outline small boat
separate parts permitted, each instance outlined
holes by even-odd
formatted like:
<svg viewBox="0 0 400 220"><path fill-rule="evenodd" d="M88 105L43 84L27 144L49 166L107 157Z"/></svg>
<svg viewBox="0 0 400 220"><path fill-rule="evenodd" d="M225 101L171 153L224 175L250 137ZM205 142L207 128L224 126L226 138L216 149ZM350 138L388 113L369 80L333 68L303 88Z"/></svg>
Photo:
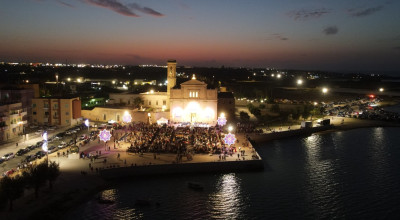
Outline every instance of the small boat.
<svg viewBox="0 0 400 220"><path fill-rule="evenodd" d="M135 206L149 206L151 205L150 201L143 199L137 199L135 202Z"/></svg>
<svg viewBox="0 0 400 220"><path fill-rule="evenodd" d="M188 186L189 188L194 190L197 191L203 191L204 189L204 188L200 183L192 182L188 182Z"/></svg>

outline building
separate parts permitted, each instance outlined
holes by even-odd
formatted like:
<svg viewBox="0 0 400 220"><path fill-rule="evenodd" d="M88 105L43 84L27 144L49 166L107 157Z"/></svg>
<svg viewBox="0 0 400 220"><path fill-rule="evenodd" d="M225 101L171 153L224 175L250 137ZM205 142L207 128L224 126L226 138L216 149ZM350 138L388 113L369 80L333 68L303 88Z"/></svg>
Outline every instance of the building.
<svg viewBox="0 0 400 220"><path fill-rule="evenodd" d="M96 107L91 110L82 110L82 116L92 121L98 121L106 123L115 121L113 122L123 123L123 116L126 114L130 114L133 122L156 123L158 119L163 118L169 118L169 112L151 112L141 111L137 109L132 110L132 108L127 107L110 106L106 107Z"/></svg>
<svg viewBox="0 0 400 220"><path fill-rule="evenodd" d="M0 141L5 141L19 136L20 135L24 134L25 130L24 126L26 126L27 122L28 121L23 119L26 118L27 113L26 109L22 108L22 104L23 103L19 102L17 103L1 104L0 107Z"/></svg>
<svg viewBox="0 0 400 220"><path fill-rule="evenodd" d="M234 96L232 92L224 92L220 91L219 93L218 91L218 107L217 105L218 112L218 116L222 115L221 114L223 112L227 120L234 120L235 116L235 101Z"/></svg>
<svg viewBox="0 0 400 220"><path fill-rule="evenodd" d="M48 125L68 126L76 124L81 120L81 100L77 97L48 97L44 98L38 98L32 99L32 114L33 124Z"/></svg>
<svg viewBox="0 0 400 220"><path fill-rule="evenodd" d="M22 120L25 121L31 122L31 117L30 119L31 113L32 99L38 96L39 88L38 84L22 84L17 87L10 86L2 87L0 90L0 103L4 104L13 103L21 103L23 108L27 113Z"/></svg>
<svg viewBox="0 0 400 220"><path fill-rule="evenodd" d="M207 84L194 78L177 85L176 74L176 68L177 62L174 60L168 60L167 65L167 92L157 92L151 91L144 93L137 94L127 93L114 93L110 94L110 99L109 104L114 106L106 109L98 108L91 110L86 110L82 112L83 116L96 121L106 121L110 120L121 121L121 116L125 110L120 110L121 107L129 111L134 109L135 99L139 98L144 101L141 107L130 114L137 114L137 117L132 116L134 121L144 121L148 117L149 121L154 122L158 120L162 117L168 119L172 122L180 122L205 123L215 125L217 121L218 97L217 89L208 88ZM148 113L144 113L144 116L139 116L139 111L145 109ZM228 97L229 101L222 101L224 107L226 102L235 105ZM226 113L231 112L230 106ZM114 107L116 111L109 110ZM151 116L145 116L149 113Z"/></svg>
<svg viewBox="0 0 400 220"><path fill-rule="evenodd" d="M212 124L216 124L217 118L217 89L211 89L207 88L207 84L203 82L196 80L195 75L191 80L190 80L180 84L180 89L178 85L170 90L170 120L173 122L184 122L199 123L197 122Z"/></svg>

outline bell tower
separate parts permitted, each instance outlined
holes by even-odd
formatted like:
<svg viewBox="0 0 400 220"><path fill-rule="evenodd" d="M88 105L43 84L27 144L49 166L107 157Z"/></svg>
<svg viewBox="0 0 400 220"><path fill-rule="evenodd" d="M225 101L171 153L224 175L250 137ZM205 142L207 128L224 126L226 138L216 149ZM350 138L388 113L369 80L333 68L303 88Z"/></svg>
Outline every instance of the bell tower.
<svg viewBox="0 0 400 220"><path fill-rule="evenodd" d="M170 92L171 88L173 88L176 84L176 60L168 60L167 63L167 91L168 99L170 96Z"/></svg>

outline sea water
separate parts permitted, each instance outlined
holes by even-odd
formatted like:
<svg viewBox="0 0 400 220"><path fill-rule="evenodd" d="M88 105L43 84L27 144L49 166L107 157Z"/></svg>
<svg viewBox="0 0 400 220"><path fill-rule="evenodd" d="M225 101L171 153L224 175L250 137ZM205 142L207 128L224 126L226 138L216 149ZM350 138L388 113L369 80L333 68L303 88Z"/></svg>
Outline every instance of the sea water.
<svg viewBox="0 0 400 220"><path fill-rule="evenodd" d="M95 197L67 214L66 219L334 219L400 219L400 128L381 128L377 127L336 132L268 142L256 147L264 162L265 170L260 172L168 176L145 178L138 177L127 180L116 180L111 188L100 192L101 198L116 202L111 204L100 204ZM199 182L204 188L203 192L188 188L188 182ZM134 205L138 199L150 202L149 206Z"/></svg>

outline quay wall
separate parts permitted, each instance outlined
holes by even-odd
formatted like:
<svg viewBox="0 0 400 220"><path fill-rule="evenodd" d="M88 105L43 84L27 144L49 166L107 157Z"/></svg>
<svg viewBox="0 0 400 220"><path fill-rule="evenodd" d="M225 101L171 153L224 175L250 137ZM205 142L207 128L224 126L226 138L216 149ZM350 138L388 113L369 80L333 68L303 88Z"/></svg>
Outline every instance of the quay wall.
<svg viewBox="0 0 400 220"><path fill-rule="evenodd" d="M104 169L99 171L101 176L106 179L112 179L124 177L147 176L163 175L180 174L205 173L221 173L238 172L255 171L259 171L264 169L263 161L260 159L258 160L230 161L209 162L197 163L166 164L157 165L139 166L132 166L116 168Z"/></svg>
<svg viewBox="0 0 400 220"><path fill-rule="evenodd" d="M249 139L251 142L255 142L257 144L264 142L280 139L298 136L308 136L314 133L329 130L335 127L333 125L329 125L327 126L322 126L310 128L305 128L287 131L277 132L272 133L254 134L249 134Z"/></svg>

